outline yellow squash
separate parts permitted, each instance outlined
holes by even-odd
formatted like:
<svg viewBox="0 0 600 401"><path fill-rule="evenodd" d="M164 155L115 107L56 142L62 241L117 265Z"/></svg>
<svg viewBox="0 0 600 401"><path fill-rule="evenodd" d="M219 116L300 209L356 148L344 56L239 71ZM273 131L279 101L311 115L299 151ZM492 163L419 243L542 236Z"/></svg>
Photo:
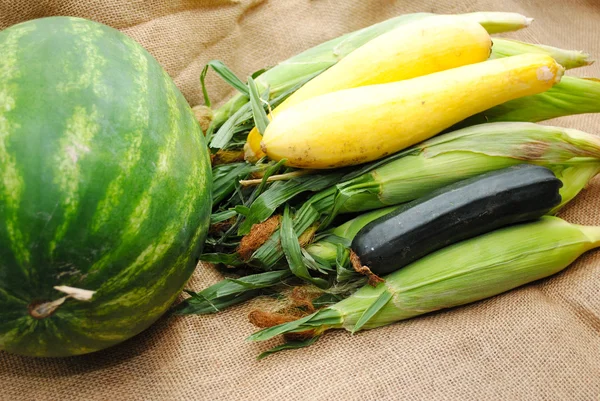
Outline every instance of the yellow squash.
<svg viewBox="0 0 600 401"><path fill-rule="evenodd" d="M452 16L434 16L405 25L388 32L368 42L351 53L332 67L305 84L281 104L273 110L272 118L282 111L305 100L324 94L340 90L375 84L395 82L486 60L490 56L492 42L486 30L476 22ZM260 148L261 135L255 127L249 134L245 148L247 159L254 160L264 156Z"/></svg>
<svg viewBox="0 0 600 401"><path fill-rule="evenodd" d="M279 113L268 126L261 143L262 150L273 160L287 159L286 165L300 168L323 169L354 165L376 160L431 137L472 115L513 99L546 91L561 80L564 70L551 56L539 54L525 54L461 67L399 82L359 87L326 94L306 100Z"/></svg>

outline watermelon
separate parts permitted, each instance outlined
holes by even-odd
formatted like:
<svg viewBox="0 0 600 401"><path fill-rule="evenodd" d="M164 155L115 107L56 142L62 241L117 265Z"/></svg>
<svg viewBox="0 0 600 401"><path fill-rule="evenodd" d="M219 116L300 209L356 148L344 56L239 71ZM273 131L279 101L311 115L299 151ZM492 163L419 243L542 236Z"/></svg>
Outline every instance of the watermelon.
<svg viewBox="0 0 600 401"><path fill-rule="evenodd" d="M169 309L192 274L208 228L211 204L211 170L205 139L189 105L157 61L136 42L118 31L93 21L66 17L53 17L24 22L0 32L0 350L31 356L68 356L94 352L124 341L147 328Z"/></svg>

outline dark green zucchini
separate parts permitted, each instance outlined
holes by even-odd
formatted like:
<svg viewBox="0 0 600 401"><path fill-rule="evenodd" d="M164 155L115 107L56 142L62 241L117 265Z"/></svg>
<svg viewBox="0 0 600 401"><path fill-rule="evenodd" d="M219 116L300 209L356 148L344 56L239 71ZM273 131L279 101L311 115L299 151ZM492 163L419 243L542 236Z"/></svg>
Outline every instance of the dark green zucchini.
<svg viewBox="0 0 600 401"><path fill-rule="evenodd" d="M406 204L388 214L373 221L361 229L353 240L351 248L358 256L362 264L370 268L372 272L378 275L384 275L394 271L432 252L454 243L509 225L539 218L561 202L559 191L563 184L551 171L545 167L523 164L484 174L443 187L422 198Z"/></svg>

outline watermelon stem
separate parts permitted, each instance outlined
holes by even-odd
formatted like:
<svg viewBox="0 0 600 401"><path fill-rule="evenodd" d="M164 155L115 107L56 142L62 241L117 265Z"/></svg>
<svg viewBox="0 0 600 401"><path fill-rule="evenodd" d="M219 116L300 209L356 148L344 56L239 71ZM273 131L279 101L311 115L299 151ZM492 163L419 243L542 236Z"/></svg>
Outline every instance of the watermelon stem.
<svg viewBox="0 0 600 401"><path fill-rule="evenodd" d="M52 315L64 302L70 296L65 296L54 301L37 304L31 304L29 308L29 314L34 318L40 320L48 317Z"/></svg>
<svg viewBox="0 0 600 401"><path fill-rule="evenodd" d="M43 319L52 315L69 297L81 301L90 301L95 293L95 291L88 290L66 286L55 286L54 289L67 294L67 295L54 301L39 303L32 303L29 307L29 314L36 319Z"/></svg>

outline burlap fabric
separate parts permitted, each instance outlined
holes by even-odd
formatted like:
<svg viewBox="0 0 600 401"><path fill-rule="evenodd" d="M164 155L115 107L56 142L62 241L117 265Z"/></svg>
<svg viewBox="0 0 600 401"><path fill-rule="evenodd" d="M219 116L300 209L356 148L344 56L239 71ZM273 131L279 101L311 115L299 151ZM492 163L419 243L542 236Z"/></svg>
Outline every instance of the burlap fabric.
<svg viewBox="0 0 600 401"><path fill-rule="evenodd" d="M56 360L22 358L0 352L0 399L5 400L185 400L300 399L304 400L431 399L468 400L600 400L600 251L587 254L561 275L480 303L352 336L342 331L331 333L308 349L281 353L258 363L255 355L274 344L254 344L243 341L255 329L246 321L249 306L240 306L218 315L163 318L147 331L117 347L88 356ZM0 28L25 20L50 15L73 15L97 20L122 30L145 46L170 73L192 106L201 102L198 79L202 66L210 59L221 59L242 77L264 66L271 65L320 42L401 13L422 11L448 13L483 10L516 11L537 19L530 28L511 36L534 42L586 50L600 57L600 0L454 0L450 1L420 0L311 0L45 0L0 0ZM598 179L561 214L569 221L585 224L600 224L600 183ZM564 118L554 122L600 134L600 116ZM199 290L219 279L217 273L201 265L188 287ZM216 101L224 99L233 92L211 75L210 91ZM599 65L571 72L575 74L600 77Z"/></svg>

